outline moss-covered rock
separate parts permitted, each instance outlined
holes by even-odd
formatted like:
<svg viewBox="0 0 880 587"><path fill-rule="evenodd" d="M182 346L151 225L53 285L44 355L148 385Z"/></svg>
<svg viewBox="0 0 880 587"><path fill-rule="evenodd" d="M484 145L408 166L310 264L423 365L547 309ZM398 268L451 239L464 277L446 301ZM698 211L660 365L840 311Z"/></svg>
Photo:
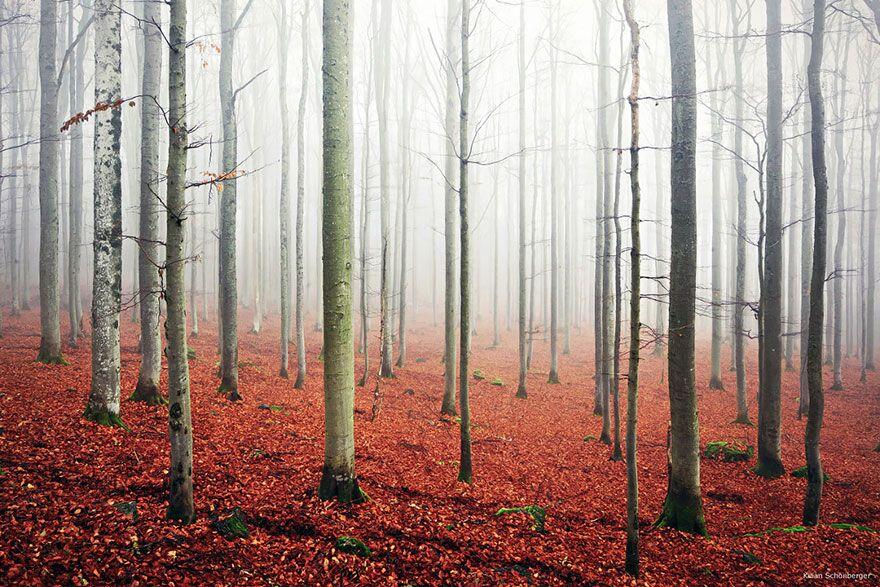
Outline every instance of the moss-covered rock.
<svg viewBox="0 0 880 587"><path fill-rule="evenodd" d="M371 549L365 545L362 541L356 538L347 536L344 536L337 538L336 545L337 550L362 557L369 557L372 553Z"/></svg>
<svg viewBox="0 0 880 587"><path fill-rule="evenodd" d="M504 381L499 378L495 378L491 381L491 385L500 387L504 385Z"/></svg>
<svg viewBox="0 0 880 587"><path fill-rule="evenodd" d="M808 469L806 465L804 465L795 469L791 471L791 476L797 478L806 479L808 476ZM823 471L823 481L826 482L830 481L830 476Z"/></svg>
<svg viewBox="0 0 880 587"><path fill-rule="evenodd" d="M544 533L545 529L546 511L543 507L535 505L527 505L527 506L507 508L502 508L498 510L495 515L496 517L509 514L518 513L523 513L529 515L533 520L533 524L532 529L540 533Z"/></svg>
<svg viewBox="0 0 880 587"><path fill-rule="evenodd" d="M714 441L707 443L704 453L705 458L712 460L720 460L726 462L746 462L750 460L754 454L754 448L750 445L747 446L734 441Z"/></svg>
<svg viewBox="0 0 880 587"><path fill-rule="evenodd" d="M232 540L236 538L248 538L250 534L245 515L237 506L227 516L219 518L213 521L211 525L221 535L228 540Z"/></svg>
<svg viewBox="0 0 880 587"><path fill-rule="evenodd" d="M479 381L485 380L486 377L480 369L478 369L473 372L473 378L476 380L481 380Z"/></svg>

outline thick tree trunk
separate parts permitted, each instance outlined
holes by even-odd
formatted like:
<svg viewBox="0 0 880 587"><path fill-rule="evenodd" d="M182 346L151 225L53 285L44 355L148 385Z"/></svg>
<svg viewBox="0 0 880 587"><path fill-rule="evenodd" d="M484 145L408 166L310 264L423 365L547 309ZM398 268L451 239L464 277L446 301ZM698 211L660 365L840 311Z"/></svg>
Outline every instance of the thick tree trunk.
<svg viewBox="0 0 880 587"><path fill-rule="evenodd" d="M9 200L10 204L7 241L7 247L9 278L9 293L10 313L14 316L18 314L20 310L19 292L20 288L19 273L20 269L18 239L18 201L20 196L19 181L19 174L12 174L8 179L9 185ZM10 114L13 136L22 136L21 103L21 83L22 72L17 69L16 64L15 51L6 51L8 71L12 72L10 88L12 95ZM6 31L7 46L15 47L19 41L20 36L13 36L13 26L7 26ZM22 149L12 149L11 158L11 169L18 169ZM80 154L82 150L82 135L80 130L79 146ZM73 146L70 155L73 162ZM81 155L80 157L80 173L81 171Z"/></svg>
<svg viewBox="0 0 880 587"><path fill-rule="evenodd" d="M40 247L39 256L41 341L37 362L60 364L65 363L62 354L59 309L60 303L58 276L59 234L58 201L58 174L60 139L58 128L58 99L59 87L57 78L56 51L58 4L55 0L40 0L39 62L40 94L39 197L40 209ZM26 236L30 228L27 223L22 222L22 231ZM27 277L23 285L27 289Z"/></svg>
<svg viewBox="0 0 880 587"><path fill-rule="evenodd" d="M301 88L298 106L297 118L297 195L295 229L295 272L296 286L295 309L295 330L297 354L297 376L293 387L300 390L303 386L307 372L304 327L304 227L305 205L305 141L304 134L307 97L309 64L308 55L308 25L309 1L306 0L302 17L302 55Z"/></svg>
<svg viewBox="0 0 880 587"><path fill-rule="evenodd" d="M143 37L141 100L141 130L140 153L138 271L138 294L140 317L140 340L141 360L136 387L130 399L154 405L163 404L165 400L160 390L160 381L162 362L162 346L160 332L160 284L158 267L162 265L160 258L159 205L161 196L159 192L159 128L161 112L159 107L162 54L161 21L160 3L146 1L143 5L143 21L140 26Z"/></svg>
<svg viewBox="0 0 880 587"><path fill-rule="evenodd" d="M781 0L767 0L767 91L766 224L763 275L760 306L761 326L760 350L761 372L758 400L758 440L757 463L754 471L761 476L773 478L785 474L781 458L781 385L782 351L781 322L783 260L782 255L782 159L783 153L782 130L782 97Z"/></svg>
<svg viewBox="0 0 880 587"><path fill-rule="evenodd" d="M349 0L324 0L323 7L323 217L324 371L325 440L323 473L318 492L320 499L337 499L342 502L362 501L363 495L358 486L354 465L354 364L351 293L351 248L352 228L350 211L353 191L350 160L351 154L351 9Z"/></svg>
<svg viewBox="0 0 880 587"><path fill-rule="evenodd" d="M219 391L225 394L229 400L236 401L241 399L238 387L238 347L237 314L238 296L236 262L237 186L237 127L233 81L234 55L236 27L236 0L220 0L220 46L219 91L221 107L223 135L222 147L221 180L223 188L220 194L219 267L221 338L221 379Z"/></svg>
<svg viewBox="0 0 880 587"><path fill-rule="evenodd" d="M184 240L186 213L185 189L188 134L186 115L186 0L170 0L169 50L169 105L168 116L170 120L167 181L167 207L166 218L167 232L166 269L167 281L166 300L167 306L166 333L168 344L169 437L170 441L169 496L168 518L187 523L195 521L195 510L193 496L193 439L190 403L190 385L188 363L184 287Z"/></svg>
<svg viewBox="0 0 880 587"><path fill-rule="evenodd" d="M706 534L700 487L699 431L694 376L694 336L697 238L696 213L696 79L692 5L690 0L667 0L671 62L672 94L671 247L668 370L671 421L670 428L668 487L665 503L657 524L699 534Z"/></svg>
<svg viewBox="0 0 880 587"><path fill-rule="evenodd" d="M123 425L120 416L120 335L119 329L121 298L122 263L122 200L120 144L122 125L121 110L117 105L95 113L94 156L94 267L92 313L92 374L91 389L84 415L86 419L108 426ZM95 103L111 105L121 97L121 11L112 0L96 0L94 4L95 16Z"/></svg>
<svg viewBox="0 0 880 587"><path fill-rule="evenodd" d="M803 521L804 525L817 525L823 486L823 473L820 455L820 438L824 412L824 396L822 366L822 347L827 238L827 196L828 186L825 156L825 113L821 84L821 71L824 45L825 23L825 0L813 0L813 29L811 35L812 44L808 69L808 87L811 112L811 136L812 162L815 194L814 239L813 246L814 252L811 278L809 332L806 367L808 375L809 393L808 417L805 434L805 450L808 478L804 504Z"/></svg>
<svg viewBox="0 0 880 587"><path fill-rule="evenodd" d="M444 333L444 391L441 414L456 415L456 311L455 312L459 291L456 276L457 249L456 244L456 192L458 188L455 141L458 105L456 68L460 59L460 47L456 41L459 19L459 0L447 0L446 59L446 92L445 115L446 150L444 170L445 179L444 218L445 286Z"/></svg>

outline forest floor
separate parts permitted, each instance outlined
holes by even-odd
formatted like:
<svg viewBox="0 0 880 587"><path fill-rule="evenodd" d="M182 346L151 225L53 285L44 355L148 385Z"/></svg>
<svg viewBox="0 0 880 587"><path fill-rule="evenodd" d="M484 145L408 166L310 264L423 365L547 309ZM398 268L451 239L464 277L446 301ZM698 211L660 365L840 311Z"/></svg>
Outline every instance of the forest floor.
<svg viewBox="0 0 880 587"><path fill-rule="evenodd" d="M240 319L240 382L243 402L232 404L217 393L216 339L210 326L190 342L197 356L191 361L197 522L185 528L166 521L168 448L166 409L123 401L122 416L130 430L101 428L81 419L90 381L89 340L66 352L68 367L35 364L39 338L38 315L33 311L5 321L5 336L0 343L0 576L7 584L294 584L311 583L490 584L624 584L625 467L609 460L610 448L597 441L602 421L593 415L592 355L586 335L573 337L571 354L560 357L560 385L547 385L547 344L537 341L527 400L515 399L516 339L507 331L501 348L487 349L487 331L474 340L472 366L487 377L471 386L475 484L458 484L459 430L456 420L438 416L442 392L441 335L435 327L416 327L409 333L407 365L380 385L381 411L371 422L375 378L357 392L355 420L358 477L370 501L352 507L316 498L323 452L320 335L309 331L308 380L303 391L277 376L277 319L268 319L262 335L248 334L249 319ZM644 584L769 583L788 584L828 573L880 574L880 452L880 374L868 373L868 383L859 383L855 359L847 362L844 391L828 392L821 450L827 475L819 528L799 528L806 480L790 476L764 481L749 470L753 463L702 460L702 487L710 539L652 528L665 494L668 402L661 357L646 357L642 364L639 431L640 519ZM708 349L700 348L697 375L702 446L720 439L755 445L755 429L730 423L735 414L734 380L725 353L724 391L708 390ZM788 471L803 465L803 422L796 419L797 376L784 373L782 453ZM136 328L124 318L122 370L123 398L132 392L137 376ZM249 537L225 539L213 523L239 507L249 530ZM546 507L545 532L537 532L526 514L496 515L499 509L527 505ZM338 537L358 537L373 553L365 557L338 551ZM755 422L753 359L748 403ZM621 386L621 428L625 412L625 385Z"/></svg>

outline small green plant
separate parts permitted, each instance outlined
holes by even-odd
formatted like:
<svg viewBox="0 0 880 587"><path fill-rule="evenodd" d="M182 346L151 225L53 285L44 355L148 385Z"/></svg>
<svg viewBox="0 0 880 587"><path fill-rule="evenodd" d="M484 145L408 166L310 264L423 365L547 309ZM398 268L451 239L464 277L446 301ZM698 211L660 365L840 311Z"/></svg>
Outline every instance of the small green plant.
<svg viewBox="0 0 880 587"><path fill-rule="evenodd" d="M238 507L232 510L228 516L214 520L212 523L213 528L227 540L232 540L236 538L248 538L250 534L244 515Z"/></svg>
<svg viewBox="0 0 880 587"><path fill-rule="evenodd" d="M584 437L583 441L586 442L592 442L596 440L596 437L593 435L588 435Z"/></svg>
<svg viewBox="0 0 880 587"><path fill-rule="evenodd" d="M845 530L858 530L868 532L875 532L877 531L867 526L849 523L830 523L829 526L836 529Z"/></svg>
<svg viewBox="0 0 880 587"><path fill-rule="evenodd" d="M336 547L339 551L363 557L367 557L371 556L372 552L362 541L356 538L347 536L342 536L337 539L336 543Z"/></svg>
<svg viewBox="0 0 880 587"><path fill-rule="evenodd" d="M797 478L806 479L808 476L808 469L806 465L804 465L795 469L791 471L791 476ZM830 479L829 475L823 471L823 481L827 483Z"/></svg>
<svg viewBox="0 0 880 587"><path fill-rule="evenodd" d="M495 515L496 517L508 514L517 513L523 513L529 515L534 521L532 529L540 533L545 533L546 510L543 507L535 505L527 505L527 506L507 508L502 508L498 510Z"/></svg>
<svg viewBox="0 0 880 587"><path fill-rule="evenodd" d="M485 379L486 377L481 370L477 369L473 372L473 377L475 380L479 380L481 381Z"/></svg>
<svg viewBox="0 0 880 587"><path fill-rule="evenodd" d="M491 385L495 386L499 386L499 387L504 385L503 381L499 378L495 378L491 381Z"/></svg>
<svg viewBox="0 0 880 587"><path fill-rule="evenodd" d="M187 346L187 359L190 360L195 360L197 356L195 349L190 346Z"/></svg>
<svg viewBox="0 0 880 587"><path fill-rule="evenodd" d="M746 462L750 460L754 454L754 448L751 446L745 446L738 442L718 441L708 442L704 451L704 456L708 459L717 460L721 460L725 462Z"/></svg>

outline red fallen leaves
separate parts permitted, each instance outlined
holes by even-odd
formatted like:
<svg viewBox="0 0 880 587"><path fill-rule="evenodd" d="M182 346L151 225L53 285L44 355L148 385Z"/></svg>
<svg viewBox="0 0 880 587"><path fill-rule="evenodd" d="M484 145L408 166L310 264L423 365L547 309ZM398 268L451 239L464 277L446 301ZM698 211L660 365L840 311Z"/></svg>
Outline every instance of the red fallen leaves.
<svg viewBox="0 0 880 587"><path fill-rule="evenodd" d="M584 437L598 435L600 421L592 413L591 355L583 339L575 339L571 355L560 357L561 385L548 385L546 348L537 347L527 400L515 400L516 361L515 338L508 336L500 348L487 351L484 339L474 341L472 365L487 377L472 384L475 485L457 484L458 426L454 420L438 417L443 382L436 331L414 327L409 338L411 361L393 380L382 381L383 407L370 422L374 379L356 393L357 470L370 501L351 508L316 498L322 458L323 419L318 337L309 338L309 378L303 391L276 376L277 320L268 320L262 335L241 335L241 403L231 404L216 392L215 337L203 322L201 336L190 341L198 356L192 361L197 523L183 528L164 520L167 491L167 421L164 409L123 402L123 417L133 432L101 428L80 419L89 386L88 343L66 351L69 367L36 364L38 321L34 312L8 321L0 350L0 564L5 583L255 584L348 583L478 584L631 584L624 572L624 466L609 461L610 448ZM665 495L665 433L668 410L661 360L645 357L640 400L640 470L643 581L649 585L802 581L804 573L877 572L880 534L822 526L800 533L762 531L799 525L805 481L788 476L768 482L748 472L749 464L703 460L703 492L711 540L650 528ZM854 363L847 366L846 391L828 393L822 455L830 480L823 499L823 522L851 522L880 530L880 454L871 451L880 437L876 375L860 385ZM697 367L702 441L731 440L754 444L754 430L729 423L736 415L732 374L724 372L726 391L708 391L708 365ZM782 452L788 470L803 464L803 422L796 421L796 373L785 373ZM227 540L211 527L211 520L237 507L248 517L249 538ZM123 322L123 396L134 388L138 363L134 327ZM546 534L537 534L526 516L493 516L500 508L533 504L547 507ZM358 537L374 552L367 559L334 548L339 536ZM119 506L136 502L137 516L124 513Z"/></svg>

